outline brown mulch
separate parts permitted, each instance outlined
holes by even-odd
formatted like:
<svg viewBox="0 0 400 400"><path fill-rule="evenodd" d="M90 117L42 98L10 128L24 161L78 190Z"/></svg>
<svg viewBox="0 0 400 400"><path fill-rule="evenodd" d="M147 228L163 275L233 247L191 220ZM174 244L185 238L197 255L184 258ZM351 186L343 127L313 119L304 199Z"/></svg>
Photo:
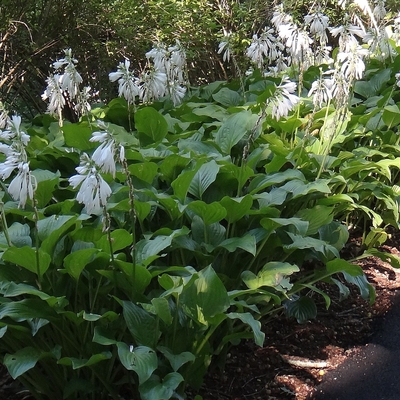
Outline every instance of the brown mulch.
<svg viewBox="0 0 400 400"><path fill-rule="evenodd" d="M370 257L358 261L376 291L376 302L371 305L360 296L357 288L351 288L351 294L347 299L340 301L338 288L324 284L319 286L331 297L332 303L329 309L325 310L323 300L319 301L319 312L316 319L301 325L281 314L263 326L266 337L263 349L249 342L231 349L224 370L220 371L214 370L207 376L203 386L199 393L205 400L310 400L327 371L334 369L348 357L358 352L361 346L367 343L379 324L380 317L386 314L393 303L393 296L400 287L400 269L398 272L388 264L375 257ZM400 235L396 232L380 250L399 255ZM347 251L357 253L358 240L353 240Z"/></svg>
<svg viewBox="0 0 400 400"><path fill-rule="evenodd" d="M211 369L204 382L199 394L205 400L311 400L316 387L322 380L327 371L334 369L348 357L356 353L368 340L379 323L379 319L390 309L396 290L400 288L400 273L374 256L358 261L376 291L376 302L372 305L360 297L357 288L351 288L351 294L347 299L340 301L337 287L323 284L319 286L331 297L331 307L326 311L322 298L314 297L319 306L319 313L316 319L304 324L298 324L295 320L279 315L265 323L262 328L266 336L263 348L259 348L250 341L232 348L228 354L224 370ZM10 378L3 367L0 371L0 400L29 400L33 398ZM399 255L400 241L400 233L394 233L381 250ZM357 240L353 240L348 252L357 251ZM191 400L196 396L190 391L187 398Z"/></svg>

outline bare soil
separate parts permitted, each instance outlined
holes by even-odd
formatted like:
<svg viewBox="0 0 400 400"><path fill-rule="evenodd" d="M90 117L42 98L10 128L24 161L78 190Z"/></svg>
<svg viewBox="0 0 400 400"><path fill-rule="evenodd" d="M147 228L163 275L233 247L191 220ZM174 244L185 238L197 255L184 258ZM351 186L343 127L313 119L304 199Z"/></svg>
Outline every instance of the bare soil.
<svg viewBox="0 0 400 400"><path fill-rule="evenodd" d="M315 298L319 303L319 311L317 319L300 325L293 319L280 315L264 323L263 327L266 337L264 347L260 348L249 341L231 349L223 369L212 368L198 394L205 400L311 400L318 385L328 371L334 369L348 357L352 356L366 343L379 324L380 318L392 307L394 294L400 287L400 272L378 258L372 257L358 261L376 291L376 302L371 305L359 295L358 290L352 286L350 297L340 301L338 288L323 284L319 286L331 297L331 307L326 310L322 299ZM0 367L0 400L33 400L31 396L9 377L6 371ZM393 233L391 237L380 249L400 256L400 233ZM348 259L359 251L359 240L353 238L346 250ZM190 392L187 399L193 399L196 395Z"/></svg>

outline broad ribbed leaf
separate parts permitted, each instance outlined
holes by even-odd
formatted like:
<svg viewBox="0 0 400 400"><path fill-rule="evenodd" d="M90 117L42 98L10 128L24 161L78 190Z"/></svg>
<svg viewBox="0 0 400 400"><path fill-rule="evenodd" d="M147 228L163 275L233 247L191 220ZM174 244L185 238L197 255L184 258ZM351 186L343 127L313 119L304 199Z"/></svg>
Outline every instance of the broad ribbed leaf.
<svg viewBox="0 0 400 400"><path fill-rule="evenodd" d="M140 109L136 111L135 116L135 123L136 129L146 135L155 143L160 141L167 135L168 131L168 125L164 117L158 111L151 107L146 107Z"/></svg>
<svg viewBox="0 0 400 400"><path fill-rule="evenodd" d="M3 362L12 378L15 379L17 378L29 370L35 367L36 363L41 359L42 353L40 350L30 347L26 347L13 354L5 354Z"/></svg>
<svg viewBox="0 0 400 400"><path fill-rule="evenodd" d="M265 338L265 334L261 331L261 324L259 321L255 320L253 316L249 313L228 313L227 316L231 319L239 319L244 323L248 325L252 329L254 336L255 343L262 348L264 343Z"/></svg>
<svg viewBox="0 0 400 400"><path fill-rule="evenodd" d="M207 189L216 179L219 169L219 165L213 160L204 164L200 167L194 176L190 184L188 191L197 198L201 199L203 194Z"/></svg>
<svg viewBox="0 0 400 400"><path fill-rule="evenodd" d="M123 308L123 316L129 330L136 342L136 344L146 346L153 348L156 344L159 337L160 333L157 327L158 323L154 317L142 308L133 303L125 300L122 304Z"/></svg>
<svg viewBox="0 0 400 400"><path fill-rule="evenodd" d="M26 246L31 247L32 245L32 240L30 236L30 228L28 224L23 225L18 222L14 222L11 226L8 227L8 232L9 238L13 246L22 247ZM8 243L4 232L0 232L0 244L8 246Z"/></svg>
<svg viewBox="0 0 400 400"><path fill-rule="evenodd" d="M156 353L150 348L143 346L141 346L131 349L124 343L119 342L117 345L118 349L118 355L121 362L126 369L135 371L139 378L139 384L141 385L149 379L158 366L158 362Z"/></svg>
<svg viewBox="0 0 400 400"><path fill-rule="evenodd" d="M233 223L239 220L245 216L248 212L252 206L253 200L251 195L247 195L239 198L233 198L226 196L219 202L226 210L227 214L225 218L229 223Z"/></svg>
<svg viewBox="0 0 400 400"><path fill-rule="evenodd" d="M299 211L296 215L305 221L308 221L308 228L306 232L307 235L313 235L317 233L320 228L331 223L333 219L333 215L334 209L333 207L328 207L318 205L309 209L306 208Z"/></svg>
<svg viewBox="0 0 400 400"><path fill-rule="evenodd" d="M183 352L177 355L172 353L168 348L163 346L159 346L158 349L168 360L170 363L174 371L178 371L182 365L186 364L186 363L195 361L195 355L189 352Z"/></svg>
<svg viewBox="0 0 400 400"><path fill-rule="evenodd" d="M285 290L290 288L291 286L285 278L295 272L298 272L299 270L298 266L294 265L284 262L269 262L259 271L257 275L250 271L244 271L241 276L244 282L249 289L257 289L264 286L273 287L279 290Z"/></svg>
<svg viewBox="0 0 400 400"><path fill-rule="evenodd" d="M224 154L230 154L232 147L240 141L253 126L257 118L258 117L249 111L245 110L238 113L232 115L226 119L216 134L215 139L216 143Z"/></svg>
<svg viewBox="0 0 400 400"><path fill-rule="evenodd" d="M224 87L216 93L212 95L213 99L217 102L221 104L226 107L236 106L242 103L244 97L239 94L239 93L228 88Z"/></svg>
<svg viewBox="0 0 400 400"><path fill-rule="evenodd" d="M111 352L105 352L97 354L96 354L92 356L88 359L80 359L72 357L65 357L61 358L58 362L58 364L68 366L72 366L73 371L74 370L79 369L83 367L88 367L96 364L102 361L110 359L112 355Z"/></svg>
<svg viewBox="0 0 400 400"><path fill-rule="evenodd" d="M114 252L128 247L132 245L132 236L129 232L124 229L115 229L110 233L112 244L112 248ZM97 248L101 249L105 252L110 252L110 245L109 240L107 235L104 235L96 244Z"/></svg>
<svg viewBox="0 0 400 400"><path fill-rule="evenodd" d="M158 377L154 377L154 379L147 380L144 384L139 387L140 396L142 400L168 400L174 397L177 398L174 394L176 390L180 383L184 381L182 375L176 372L173 372L166 375L162 382L160 384Z"/></svg>
<svg viewBox="0 0 400 400"><path fill-rule="evenodd" d="M36 252L33 248L26 246L20 248L14 247L8 248L3 255L3 260L13 263L22 267L42 277L49 267L51 262L51 258L49 254L40 249L38 251L38 258ZM39 265L36 263L39 262Z"/></svg>
<svg viewBox="0 0 400 400"><path fill-rule="evenodd" d="M256 255L256 240L254 236L249 234L242 237L236 237L230 238L225 240L217 246L224 248L230 252L234 252L235 250L239 248L246 251L254 256Z"/></svg>
<svg viewBox="0 0 400 400"><path fill-rule="evenodd" d="M208 204L199 200L191 202L186 209L193 212L200 217L204 221L205 225L210 225L214 223L218 222L225 218L227 212L225 208L219 203L215 202Z"/></svg>
<svg viewBox="0 0 400 400"><path fill-rule="evenodd" d="M94 260L95 256L99 251L99 249L93 248L86 248L79 250L75 251L66 256L64 260L64 266L66 270L74 279L78 280L81 273L88 263Z"/></svg>
<svg viewBox="0 0 400 400"><path fill-rule="evenodd" d="M159 252L165 249L171 245L172 240L172 236L165 236L161 235L156 237L153 239L143 239L137 243L135 251L136 255L136 260L137 264L140 264L146 266L150 264L155 259L159 258Z"/></svg>
<svg viewBox="0 0 400 400"><path fill-rule="evenodd" d="M304 296L295 299L286 301L284 304L287 316L296 318L297 322L302 324L317 316L317 310L316 306L314 302L311 298Z"/></svg>

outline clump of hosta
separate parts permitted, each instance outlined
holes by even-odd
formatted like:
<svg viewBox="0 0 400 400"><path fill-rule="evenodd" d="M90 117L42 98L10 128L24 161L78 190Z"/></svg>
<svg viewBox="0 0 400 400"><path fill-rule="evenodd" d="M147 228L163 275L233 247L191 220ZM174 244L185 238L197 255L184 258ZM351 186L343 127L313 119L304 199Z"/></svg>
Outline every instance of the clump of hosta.
<svg viewBox="0 0 400 400"><path fill-rule="evenodd" d="M180 104L186 92L187 83L186 72L186 52L178 40L175 45L167 48L162 44L156 46L145 55L148 60L148 65L146 69L139 74L130 69L130 61L126 60L118 65L117 71L109 73L110 81L119 83L118 95L126 99L128 105L135 104L137 100L145 103L157 100L165 96L169 96L175 105Z"/></svg>
<svg viewBox="0 0 400 400"><path fill-rule="evenodd" d="M33 200L36 183L34 178L31 173L29 166L28 156L26 152L26 147L30 139L29 135L21 128L21 117L15 115L8 119L4 130L0 131L0 138L4 143L0 143L0 152L4 154L6 158L4 162L0 163L0 178L4 181L8 179L15 170L17 173L8 186L8 192L15 201L19 201L18 207L24 208L28 199Z"/></svg>
<svg viewBox="0 0 400 400"><path fill-rule="evenodd" d="M90 106L89 102L90 96L90 87L85 87L80 91L80 86L83 80L76 68L77 60L73 58L71 49L64 50L65 57L58 60L53 63L54 73L49 76L46 80L47 86L41 98L48 101L48 106L47 110L49 114L56 116L62 125L62 110L67 103L78 115L82 115L86 112L90 111Z"/></svg>

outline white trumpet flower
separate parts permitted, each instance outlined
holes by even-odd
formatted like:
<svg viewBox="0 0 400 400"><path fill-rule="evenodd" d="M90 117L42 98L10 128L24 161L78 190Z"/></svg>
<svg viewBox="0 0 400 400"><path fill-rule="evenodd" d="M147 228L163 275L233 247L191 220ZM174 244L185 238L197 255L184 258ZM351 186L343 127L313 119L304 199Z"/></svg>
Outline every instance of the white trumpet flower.
<svg viewBox="0 0 400 400"><path fill-rule="evenodd" d="M96 167L85 152L81 159L81 165L75 169L79 174L69 177L69 183L74 189L80 186L76 199L80 203L84 204L86 208L86 212L89 214L100 214L103 206L107 205L107 200L112 192L111 188L98 172Z"/></svg>

